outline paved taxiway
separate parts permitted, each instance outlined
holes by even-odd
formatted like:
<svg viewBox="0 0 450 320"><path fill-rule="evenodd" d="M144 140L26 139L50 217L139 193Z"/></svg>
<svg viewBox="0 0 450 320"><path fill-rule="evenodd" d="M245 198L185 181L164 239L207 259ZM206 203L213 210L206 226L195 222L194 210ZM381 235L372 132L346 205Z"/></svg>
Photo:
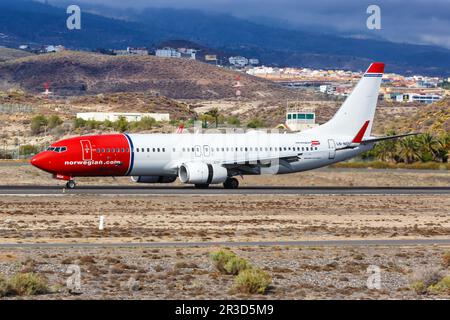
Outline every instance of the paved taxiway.
<svg viewBox="0 0 450 320"><path fill-rule="evenodd" d="M232 247L255 246L304 246L309 247L332 246L405 246L428 245L450 245L450 238L448 239L389 239L345 240L327 240L281 241L227 242L216 242L212 241L204 242L135 242L103 243L0 243L0 248L105 248L124 247L128 248L141 247L152 247L156 248L169 247L216 247L221 246Z"/></svg>
<svg viewBox="0 0 450 320"><path fill-rule="evenodd" d="M66 189L60 186L45 186L32 185L28 186L0 186L0 195L48 195L71 194L89 194L112 195L208 195L257 194L280 195L315 195L326 194L349 195L353 194L358 195L369 195L398 194L414 195L437 194L450 194L450 187L296 187L274 186L245 186L238 189L231 190L220 187L211 187L207 189L198 189L191 187L161 187L147 186L143 187L139 186L79 186L75 189Z"/></svg>

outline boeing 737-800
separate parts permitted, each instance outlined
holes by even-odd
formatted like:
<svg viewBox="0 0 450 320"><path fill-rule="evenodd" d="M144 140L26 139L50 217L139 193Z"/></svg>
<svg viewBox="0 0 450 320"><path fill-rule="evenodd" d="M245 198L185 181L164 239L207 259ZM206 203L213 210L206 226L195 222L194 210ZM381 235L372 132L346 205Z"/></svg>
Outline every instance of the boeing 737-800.
<svg viewBox="0 0 450 320"><path fill-rule="evenodd" d="M296 133L267 133L258 131L224 134L220 133L150 134L115 134L83 136L62 140L52 144L47 150L38 154L31 159L31 164L52 174L54 178L65 180L68 188L75 188L75 177L114 176L131 176L133 181L140 183L172 183L178 177L182 183L194 185L202 189L210 185L223 183L225 188L237 188L239 183L235 176L267 174L285 174L309 170L325 166L354 157L373 148L378 141L403 137L411 134L383 137L371 137L371 131L384 67L384 63L372 63L359 82L332 119L324 124L308 130Z"/></svg>

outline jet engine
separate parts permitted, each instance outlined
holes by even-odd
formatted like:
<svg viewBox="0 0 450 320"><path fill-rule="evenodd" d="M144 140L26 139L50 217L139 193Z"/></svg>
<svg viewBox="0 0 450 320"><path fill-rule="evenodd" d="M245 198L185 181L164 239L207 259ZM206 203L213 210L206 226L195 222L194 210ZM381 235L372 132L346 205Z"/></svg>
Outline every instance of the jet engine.
<svg viewBox="0 0 450 320"><path fill-rule="evenodd" d="M175 176L132 176L131 179L133 182L140 183L171 183L175 181L177 177Z"/></svg>
<svg viewBox="0 0 450 320"><path fill-rule="evenodd" d="M227 169L220 165L214 164L210 164L199 162L189 162L181 165L179 169L179 177L181 182L191 184L214 184L223 183L227 179L228 175Z"/></svg>

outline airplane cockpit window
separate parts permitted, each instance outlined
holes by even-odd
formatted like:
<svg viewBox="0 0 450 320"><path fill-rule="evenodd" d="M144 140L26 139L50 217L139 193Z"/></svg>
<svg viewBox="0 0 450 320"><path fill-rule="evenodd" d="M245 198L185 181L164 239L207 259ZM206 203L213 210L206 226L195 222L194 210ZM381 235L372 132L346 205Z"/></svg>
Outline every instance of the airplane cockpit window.
<svg viewBox="0 0 450 320"><path fill-rule="evenodd" d="M67 151L67 147L63 146L64 147L51 147L51 146L47 148L47 151L51 151L60 153L63 152Z"/></svg>

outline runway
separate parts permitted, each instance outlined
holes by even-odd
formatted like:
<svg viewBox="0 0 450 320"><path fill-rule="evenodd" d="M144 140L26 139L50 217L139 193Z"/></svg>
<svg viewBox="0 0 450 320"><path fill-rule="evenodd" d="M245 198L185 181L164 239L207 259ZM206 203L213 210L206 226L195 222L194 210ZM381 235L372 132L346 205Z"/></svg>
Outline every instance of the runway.
<svg viewBox="0 0 450 320"><path fill-rule="evenodd" d="M207 189L198 189L187 186L172 187L138 186L78 186L74 189L67 189L60 186L38 186L40 185L20 186L5 185L0 187L0 195L53 195L76 194L113 195L259 195L348 195L388 195L393 194L398 195L403 194L407 195L450 194L450 187L297 187L275 186L245 186L238 189L225 189L221 187L211 187Z"/></svg>
<svg viewBox="0 0 450 320"><path fill-rule="evenodd" d="M260 246L288 246L321 247L328 246L332 247L339 246L349 247L356 246L406 246L429 245L450 245L450 238L448 239L398 239L358 240L322 240L300 241L276 241L232 242L149 242L95 243L0 243L0 248L22 248L26 249L51 248L146 248L183 247L222 247L220 246L231 247Z"/></svg>

